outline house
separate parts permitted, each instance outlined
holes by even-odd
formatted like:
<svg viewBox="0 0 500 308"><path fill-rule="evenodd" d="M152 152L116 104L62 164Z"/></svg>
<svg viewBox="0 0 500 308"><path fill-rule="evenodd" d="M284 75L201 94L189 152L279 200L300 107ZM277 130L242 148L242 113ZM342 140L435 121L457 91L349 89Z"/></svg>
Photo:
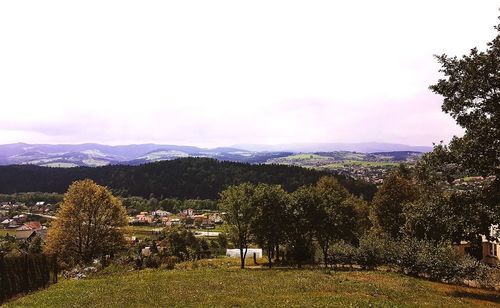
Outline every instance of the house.
<svg viewBox="0 0 500 308"><path fill-rule="evenodd" d="M151 256L151 249L150 247L146 247L141 250L141 255L147 257Z"/></svg>
<svg viewBox="0 0 500 308"><path fill-rule="evenodd" d="M6 219L0 222L0 224L1 224L3 228L8 228L9 225L13 222L14 222L13 219Z"/></svg>
<svg viewBox="0 0 500 308"><path fill-rule="evenodd" d="M13 220L17 222L18 223L23 223L27 221L27 215L23 214L19 214L21 215L17 215L13 217Z"/></svg>
<svg viewBox="0 0 500 308"><path fill-rule="evenodd" d="M194 215L194 210L192 209L186 209L182 211L181 214L183 214L190 217Z"/></svg>
<svg viewBox="0 0 500 308"><path fill-rule="evenodd" d="M479 247L472 246L469 242L463 241L456 247L458 252L462 255L468 254L473 257L487 264L492 265L500 265L500 231L497 225L490 227L490 236L496 238L496 240L492 241L485 236L481 235L482 240L481 242L481 246Z"/></svg>
<svg viewBox="0 0 500 308"><path fill-rule="evenodd" d="M157 216L161 218L166 217L171 215L171 213L167 211L161 210L157 210L152 212L152 216Z"/></svg>
<svg viewBox="0 0 500 308"><path fill-rule="evenodd" d="M147 214L144 214L141 212L142 213L136 216L137 221L142 222L148 223L152 223L153 221L153 217L149 216L147 212L143 212Z"/></svg>
<svg viewBox="0 0 500 308"><path fill-rule="evenodd" d="M252 258L254 255L255 253L256 257L257 258L262 258L262 249L254 248L248 248L246 251L246 258ZM227 249L226 252L226 257L236 258L240 258L240 249Z"/></svg>
<svg viewBox="0 0 500 308"><path fill-rule="evenodd" d="M21 240L29 239L30 238L36 235L40 235L42 238L45 237L47 229L42 226L39 221L33 221L25 223L23 225L17 228L16 229L16 239Z"/></svg>
<svg viewBox="0 0 500 308"><path fill-rule="evenodd" d="M162 217L161 219L161 223L164 225L169 226L171 225L171 222L169 217Z"/></svg>

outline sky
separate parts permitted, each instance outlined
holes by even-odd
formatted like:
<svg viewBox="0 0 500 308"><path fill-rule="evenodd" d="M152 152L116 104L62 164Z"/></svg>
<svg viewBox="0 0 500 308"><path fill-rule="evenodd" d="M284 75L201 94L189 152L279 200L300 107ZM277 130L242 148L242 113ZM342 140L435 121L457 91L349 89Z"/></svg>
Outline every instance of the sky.
<svg viewBox="0 0 500 308"><path fill-rule="evenodd" d="M74 143L95 142L107 144L151 143L193 145L210 147L240 144L269 144L347 142L387 142L414 145L430 145L463 133L452 119L441 111L442 98L427 88L441 77L434 54L464 55L473 47L484 49L497 33L492 27L498 23L499 3L493 0L345 1L258 1L129 1L125 0L65 1L0 1L0 143Z"/></svg>

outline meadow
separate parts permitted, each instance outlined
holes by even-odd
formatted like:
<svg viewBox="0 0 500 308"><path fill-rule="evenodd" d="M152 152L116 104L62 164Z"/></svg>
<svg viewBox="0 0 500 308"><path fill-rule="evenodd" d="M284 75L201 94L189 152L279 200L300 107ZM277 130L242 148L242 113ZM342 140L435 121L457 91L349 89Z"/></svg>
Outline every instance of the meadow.
<svg viewBox="0 0 500 308"><path fill-rule="evenodd" d="M267 269L255 268L243 270L232 268L197 268L193 269L172 270L154 269L121 271L82 280L62 279L59 283L48 288L7 303L5 307L184 307L208 306L213 307L257 306L262 307L316 307L333 306L344 307L348 306L405 307L435 306L452 307L489 307L500 306L500 293L496 292L432 282L388 272L374 271L328 271L317 269Z"/></svg>

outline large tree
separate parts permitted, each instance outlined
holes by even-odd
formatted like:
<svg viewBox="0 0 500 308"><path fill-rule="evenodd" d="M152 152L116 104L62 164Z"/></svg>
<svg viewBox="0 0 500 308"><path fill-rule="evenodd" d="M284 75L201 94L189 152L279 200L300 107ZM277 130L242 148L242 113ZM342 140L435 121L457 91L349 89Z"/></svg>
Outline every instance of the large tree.
<svg viewBox="0 0 500 308"><path fill-rule="evenodd" d="M312 226L313 224L313 218L316 212L316 207L318 203L317 196L312 186L302 186L291 194L291 200L287 207L286 216L287 222L286 231L288 254L300 269L304 263L310 260L314 259L313 240L314 234Z"/></svg>
<svg viewBox="0 0 500 308"><path fill-rule="evenodd" d="M245 260L248 247L251 241L253 221L255 217L255 208L253 200L255 189L255 185L248 183L242 183L244 184L230 186L220 194L219 208L225 213L225 219L232 235L234 235L235 243L238 247L240 251L240 266L243 270L245 266Z"/></svg>
<svg viewBox="0 0 500 308"><path fill-rule="evenodd" d="M356 215L353 203L347 201L349 197L348 191L333 177L324 177L319 180L314 189L317 204L312 208L311 227L323 254L324 264L326 268L328 265L328 251L332 242L342 240L349 241L353 240L356 223Z"/></svg>
<svg viewBox="0 0 500 308"><path fill-rule="evenodd" d="M123 247L125 243L123 228L127 226L127 218L125 209L119 199L113 196L107 188L96 184L90 180L83 180L72 183L65 195L57 215L57 219L53 222L48 234L46 250L52 253L57 253L62 260L69 263L78 262L88 262L97 257L107 254L112 254Z"/></svg>
<svg viewBox="0 0 500 308"><path fill-rule="evenodd" d="M267 250L269 268L272 267L272 260L274 256L274 251L277 246L279 251L279 245L284 241L284 232L286 221L285 217L286 207L289 201L289 195L280 185L258 184L255 189L253 197L253 202L255 206L255 217L252 229L256 242Z"/></svg>
<svg viewBox="0 0 500 308"><path fill-rule="evenodd" d="M494 176L494 181L484 191L479 201L488 207L488 211L493 214L488 217L483 217L481 221L490 220L491 224L500 223L500 26L496 26L497 36L489 43L484 51L480 51L476 48L472 49L469 54L461 57L451 57L445 54L436 57L442 66L440 71L444 74L444 78L438 80L436 84L429 87L434 92L443 96L444 100L442 106L443 111L453 117L459 125L465 129L464 137L454 137L447 149L449 155L460 168L462 172L471 175ZM482 230L483 234L488 235L488 230ZM441 151L442 148L434 151Z"/></svg>
<svg viewBox="0 0 500 308"><path fill-rule="evenodd" d="M451 115L459 125L465 129L465 135L460 138L454 138L449 146L458 153L460 162L463 166L472 172L486 176L495 174L500 181L500 26L496 26L499 33L492 41L488 43L486 51L480 51L476 48L472 49L469 54L461 57L451 57L445 54L436 57L442 66L440 71L444 74L444 78L438 80L436 84L429 87L436 93L442 95L444 99L442 107L443 111Z"/></svg>
<svg viewBox="0 0 500 308"><path fill-rule="evenodd" d="M410 173L406 168L402 167L394 171L385 178L383 184L375 195L371 207L371 217L375 228L383 232L388 234L394 238L399 238L402 234L401 229L405 223L405 218L403 214L403 208L405 203L410 202L416 199L418 195L418 191Z"/></svg>

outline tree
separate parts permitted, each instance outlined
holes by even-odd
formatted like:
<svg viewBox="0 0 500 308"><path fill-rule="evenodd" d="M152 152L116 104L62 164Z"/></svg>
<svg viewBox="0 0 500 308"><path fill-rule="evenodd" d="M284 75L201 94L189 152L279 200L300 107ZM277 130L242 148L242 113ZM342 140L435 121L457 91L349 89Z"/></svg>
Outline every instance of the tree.
<svg viewBox="0 0 500 308"><path fill-rule="evenodd" d="M268 256L268 263L269 267L272 267L272 260L275 247L279 247L279 244L284 240L284 229L286 222L284 214L286 211L286 206L288 202L288 194L280 185L258 184L255 189L253 198L253 202L255 205L255 218L253 221L252 231L255 236L256 242L266 248Z"/></svg>
<svg viewBox="0 0 500 308"><path fill-rule="evenodd" d="M455 119L457 123L465 129L465 135L461 138L455 137L449 145L459 154L459 159L463 166L475 173L483 175L495 175L500 182L500 26L496 26L499 33L492 41L488 43L486 51L480 51L476 48L472 49L469 54L460 58L450 57L445 54L436 57L442 66L440 72L444 73L444 78L439 80L435 85L430 86L431 90L444 97L442 108L444 112L449 114Z"/></svg>
<svg viewBox="0 0 500 308"><path fill-rule="evenodd" d="M286 214L286 220L288 223L286 227L286 233L288 248L290 256L300 269L307 260L313 259L314 255L313 246L313 236L314 236L311 219L315 212L314 208L318 204L316 195L312 186L302 186L291 194L291 202L288 204Z"/></svg>
<svg viewBox="0 0 500 308"><path fill-rule="evenodd" d="M359 245L359 240L361 236L370 230L372 226L372 223L369 218L369 213L370 209L368 203L362 199L358 197L350 195L344 202L348 207L352 207L354 211L355 218L355 222L353 226L351 226L353 238L351 239L351 243L355 245Z"/></svg>
<svg viewBox="0 0 500 308"><path fill-rule="evenodd" d="M453 117L459 125L465 129L464 137L454 137L449 146L449 150L463 170L470 175L494 176L494 181L483 193L483 202L493 214L490 218L492 224L500 223L500 24L494 28L499 32L492 41L488 43L485 51L480 51L476 48L472 49L469 54L461 57L451 57L445 54L436 57L441 66L440 72L444 73L444 78L438 80L436 84L430 86L430 89L444 98L442 106L443 111Z"/></svg>
<svg viewBox="0 0 500 308"><path fill-rule="evenodd" d="M354 233L353 233L356 222L356 214L352 203L346 202L349 196L348 192L334 177L322 177L318 182L314 188L314 192L316 195L314 199L317 203L311 209L311 215L310 219L313 232L323 254L324 264L326 268L328 265L328 251L332 242L337 241L344 240L349 242L353 240Z"/></svg>
<svg viewBox="0 0 500 308"><path fill-rule="evenodd" d="M197 255L201 250L201 245L200 241L196 238L192 232L188 230L179 228L167 228L160 236L161 246L166 248L162 251L162 255L167 256L174 256L178 258L183 261L196 259Z"/></svg>
<svg viewBox="0 0 500 308"><path fill-rule="evenodd" d="M253 197L255 189L255 185L248 183L242 183L244 184L230 186L220 194L220 200L219 204L220 208L225 214L225 219L235 237L236 243L240 251L240 266L243 270L245 266L245 260L248 247L251 240L253 220L255 216L255 208L253 202Z"/></svg>
<svg viewBox="0 0 500 308"><path fill-rule="evenodd" d="M489 218L492 213L481 201L481 191L467 190L463 191L457 190L455 191L428 191L412 202L405 204L403 212L405 219L405 224L403 228L405 235L416 239L429 241L435 244L442 242L450 242L458 244L462 241L467 241L471 243L480 245L481 241L481 234L489 234L489 228L491 225Z"/></svg>
<svg viewBox="0 0 500 308"><path fill-rule="evenodd" d="M418 191L415 184L412 180L410 173L405 167L400 167L399 169L393 172L386 177L383 184L374 197L372 204L372 212L371 214L374 226L378 229L388 234L394 238L397 238L401 236L401 229L404 224L403 207L404 203L414 201L418 194Z"/></svg>
<svg viewBox="0 0 500 308"><path fill-rule="evenodd" d="M65 195L57 215L57 219L53 221L48 233L46 250L51 253L58 253L60 259L68 263L79 262L88 262L97 257L107 254L112 254L125 245L123 228L127 226L127 218L125 209L119 199L113 196L107 188L96 184L90 180L83 180L72 183Z"/></svg>

